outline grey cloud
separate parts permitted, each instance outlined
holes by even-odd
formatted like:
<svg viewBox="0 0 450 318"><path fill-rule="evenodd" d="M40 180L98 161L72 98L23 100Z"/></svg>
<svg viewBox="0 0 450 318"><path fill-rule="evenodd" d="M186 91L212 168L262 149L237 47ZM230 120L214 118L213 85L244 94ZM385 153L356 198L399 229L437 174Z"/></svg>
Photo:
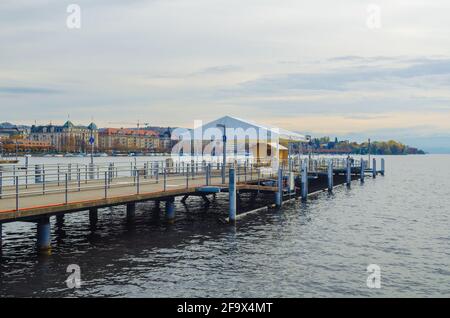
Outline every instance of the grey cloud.
<svg viewBox="0 0 450 318"><path fill-rule="evenodd" d="M382 82L388 80L398 80L415 78L417 77L443 75L450 76L450 59L443 59L441 60L426 60L403 68L370 66L347 67L334 71L318 73L294 73L263 77L259 79L241 83L237 88L231 90L227 93L244 95L253 94L268 94L292 90L316 90L345 91L351 89L351 84L360 83L368 83L376 81ZM225 89L224 93L226 96L227 92Z"/></svg>
<svg viewBox="0 0 450 318"><path fill-rule="evenodd" d="M0 93L9 94L15 94L20 95L27 94L25 95L32 94L58 94L62 93L62 91L54 89L37 87L0 87Z"/></svg>

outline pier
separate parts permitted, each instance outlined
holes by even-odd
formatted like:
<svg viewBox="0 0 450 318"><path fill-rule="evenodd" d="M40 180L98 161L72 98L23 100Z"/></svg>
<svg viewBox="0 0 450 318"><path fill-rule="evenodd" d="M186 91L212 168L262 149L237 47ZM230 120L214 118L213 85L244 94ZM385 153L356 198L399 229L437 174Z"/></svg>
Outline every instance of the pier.
<svg viewBox="0 0 450 318"><path fill-rule="evenodd" d="M126 207L127 220L133 220L137 202L153 201L157 205L164 203L166 220L170 223L174 222L176 214L175 200L180 200L187 205L190 196L198 196L209 202L208 197L223 193L228 196L229 214L222 219L233 225L245 214L270 208L279 208L286 202L299 199L307 202L310 195L319 191L327 191L332 192L334 187L341 185L350 186L355 179L364 182L366 177L376 178L377 175L384 175L385 164L382 158L380 164L381 169L377 171L377 162L374 158L370 169L367 160L356 160L349 158L327 158L312 159L296 156L284 161L275 169L260 161L245 160L229 162L225 165L219 162L194 161L174 163L172 160L139 162L135 160L119 163L83 164L59 164L31 165L27 162L23 165L0 165L0 243L2 223L22 221L37 223L36 242L38 252L47 253L51 250L51 237L50 218L55 217L59 223L63 222L65 214L88 211L91 226L97 222L99 209L119 205ZM253 197L262 196L273 199L273 204L253 211L239 211L237 207L239 193L251 193Z"/></svg>

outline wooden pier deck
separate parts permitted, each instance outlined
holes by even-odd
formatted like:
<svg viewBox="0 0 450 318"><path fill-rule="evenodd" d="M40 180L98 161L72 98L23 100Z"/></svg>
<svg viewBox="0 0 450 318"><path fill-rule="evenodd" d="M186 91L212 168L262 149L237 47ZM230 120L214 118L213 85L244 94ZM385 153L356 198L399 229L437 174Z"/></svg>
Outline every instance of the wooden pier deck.
<svg viewBox="0 0 450 318"><path fill-rule="evenodd" d="M174 220L175 212L174 202L176 197L183 197L182 201L191 196L201 196L207 201L206 196L222 192L228 192L229 212L228 220L233 224L236 220L237 210L236 199L238 192L252 192L256 194L272 194L276 207L281 207L284 197L300 198L305 201L310 193L325 190L332 191L334 186L346 183L349 187L353 179L360 179L363 183L366 173L375 178L378 173L384 175L384 159L381 160L381 170L376 170L376 163L374 159L372 169L367 169L367 162L344 161L344 165L334 163L330 159L325 165L323 161L317 162L302 161L275 170L256 166L233 164L226 168L207 164L178 167L153 167L146 164L142 167L133 164L127 169L120 169L111 165L107 167L85 167L84 172L78 167L74 174L70 167L24 167L13 167L12 171L0 170L0 248L1 246L2 223L21 221L37 222L37 242L38 250L50 250L50 217L55 216L62 219L66 213L89 210L91 222L96 222L99 208L121 205L126 205L127 218L134 217L136 203L146 201L165 202L166 219L170 222Z"/></svg>

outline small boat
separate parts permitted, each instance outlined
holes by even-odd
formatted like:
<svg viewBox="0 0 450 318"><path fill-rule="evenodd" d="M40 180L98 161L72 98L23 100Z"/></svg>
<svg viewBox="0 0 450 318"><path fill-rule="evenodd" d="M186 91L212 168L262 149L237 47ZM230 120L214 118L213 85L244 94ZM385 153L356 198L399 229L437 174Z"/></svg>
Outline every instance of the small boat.
<svg viewBox="0 0 450 318"><path fill-rule="evenodd" d="M108 157L108 154L106 153L97 153L92 156L96 157Z"/></svg>

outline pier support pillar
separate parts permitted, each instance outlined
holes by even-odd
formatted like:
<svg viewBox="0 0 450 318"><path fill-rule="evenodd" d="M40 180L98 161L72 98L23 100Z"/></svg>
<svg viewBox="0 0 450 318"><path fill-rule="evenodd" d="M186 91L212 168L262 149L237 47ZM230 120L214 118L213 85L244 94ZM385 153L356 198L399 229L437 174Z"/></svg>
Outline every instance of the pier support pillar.
<svg viewBox="0 0 450 318"><path fill-rule="evenodd" d="M377 173L376 166L376 160L374 157L373 159L372 174L373 178L376 178Z"/></svg>
<svg viewBox="0 0 450 318"><path fill-rule="evenodd" d="M169 198L165 203L165 207L166 217L169 223L173 223L175 218L175 209L174 198Z"/></svg>
<svg viewBox="0 0 450 318"><path fill-rule="evenodd" d="M136 203L128 203L126 206L127 219L128 221L132 221L134 219L135 215L136 207Z"/></svg>
<svg viewBox="0 0 450 318"><path fill-rule="evenodd" d="M57 227L60 227L64 225L64 214L59 214L57 215L56 216L56 221Z"/></svg>
<svg viewBox="0 0 450 318"><path fill-rule="evenodd" d="M303 161L302 165L301 184L301 197L302 201L307 201L308 193L308 166L307 161Z"/></svg>
<svg viewBox="0 0 450 318"><path fill-rule="evenodd" d="M48 254L51 250L51 232L50 221L49 217L44 217L40 219L39 219L37 223L37 246L39 253L46 254Z"/></svg>
<svg viewBox="0 0 450 318"><path fill-rule="evenodd" d="M346 184L349 188L351 185L351 163L350 159L347 159L346 162Z"/></svg>
<svg viewBox="0 0 450 318"><path fill-rule="evenodd" d="M365 166L366 164L364 160L362 158L361 160L360 173L360 177L361 183L364 183L365 181Z"/></svg>
<svg viewBox="0 0 450 318"><path fill-rule="evenodd" d="M332 160L329 160L328 163L327 177L328 179L328 191L331 192L333 191L334 181L333 179L334 175L333 168L333 164Z"/></svg>
<svg viewBox="0 0 450 318"><path fill-rule="evenodd" d="M382 176L386 175L385 174L385 160L383 157L381 160L381 171L380 171Z"/></svg>
<svg viewBox="0 0 450 318"><path fill-rule="evenodd" d="M95 227L97 225L98 217L98 209L96 208L92 208L90 209L89 210L89 219L91 227Z"/></svg>
<svg viewBox="0 0 450 318"><path fill-rule="evenodd" d="M278 170L278 178L277 185L278 189L275 195L275 203L277 208L280 208L282 205L283 184L283 171L280 167Z"/></svg>
<svg viewBox="0 0 450 318"><path fill-rule="evenodd" d="M236 175L235 170L234 168L230 168L229 173L229 222L231 223L235 223L236 221L236 212L237 208L236 204Z"/></svg>

